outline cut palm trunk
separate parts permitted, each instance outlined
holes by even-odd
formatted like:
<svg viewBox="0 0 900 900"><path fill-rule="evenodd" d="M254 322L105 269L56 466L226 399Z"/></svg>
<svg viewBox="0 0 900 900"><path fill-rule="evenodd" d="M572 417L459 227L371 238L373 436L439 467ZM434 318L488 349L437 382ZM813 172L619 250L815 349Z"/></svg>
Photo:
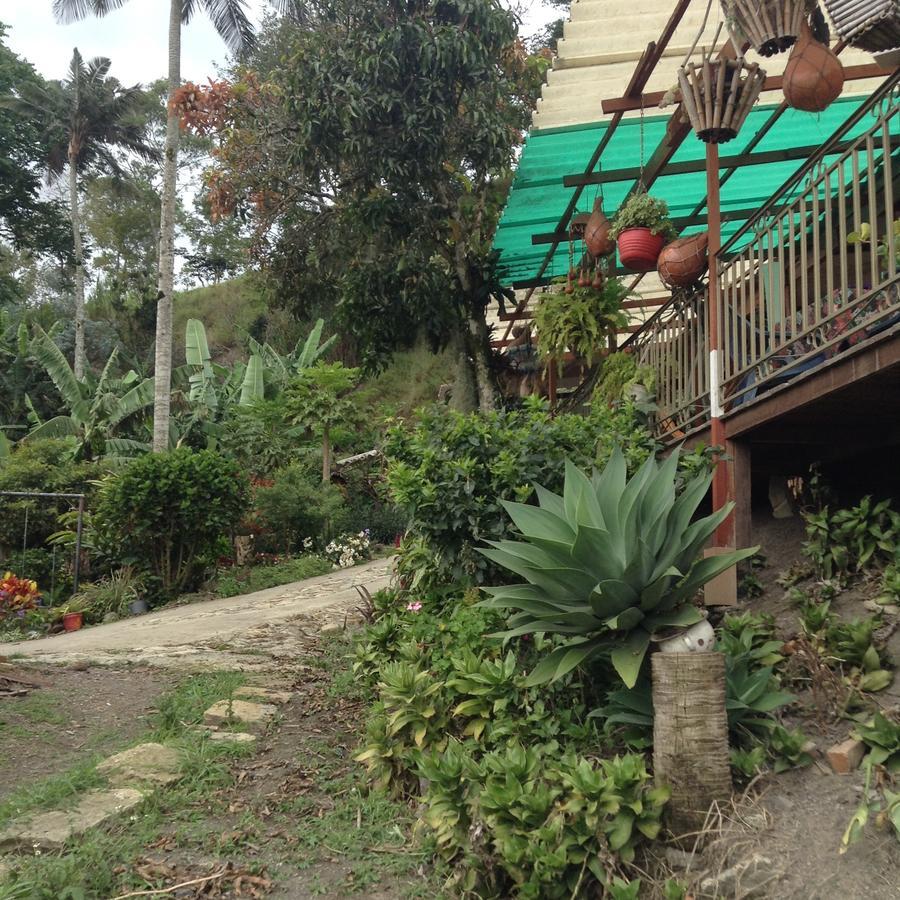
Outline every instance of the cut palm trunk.
<svg viewBox="0 0 900 900"><path fill-rule="evenodd" d="M671 797L667 807L667 825L674 837L693 844L706 825L710 808L715 804L727 802L731 795L727 720L725 702L725 668L722 654L714 652L657 653L652 656L654 723L654 771L657 781L671 787Z"/></svg>
<svg viewBox="0 0 900 900"><path fill-rule="evenodd" d="M678 80L683 106L687 113L692 127L699 139L707 143L724 143L735 138L761 92L766 76L756 63L746 65L742 57L734 60L727 59L705 60L700 64L689 63L678 71Z"/></svg>
<svg viewBox="0 0 900 900"><path fill-rule="evenodd" d="M825 5L841 38L853 46L873 52L887 51L900 47L900 4L895 0L825 0Z"/></svg>

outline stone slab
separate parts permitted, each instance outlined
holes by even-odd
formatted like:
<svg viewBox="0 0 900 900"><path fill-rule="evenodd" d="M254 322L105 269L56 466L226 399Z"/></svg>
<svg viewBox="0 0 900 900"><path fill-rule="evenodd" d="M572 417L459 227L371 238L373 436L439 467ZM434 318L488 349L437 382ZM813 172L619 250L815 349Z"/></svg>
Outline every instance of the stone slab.
<svg viewBox="0 0 900 900"><path fill-rule="evenodd" d="M150 784L155 785L164 785L176 781L180 777L181 755L176 749L157 743L144 743L114 755L98 765L97 770L108 778L110 784L119 787Z"/></svg>
<svg viewBox="0 0 900 900"><path fill-rule="evenodd" d="M70 808L39 813L16 820L0 833L0 850L29 850L33 849L52 850L61 848L68 839L106 822L137 806L144 799L145 793L133 788L119 788L107 790L98 790L85 793Z"/></svg>
<svg viewBox="0 0 900 900"><path fill-rule="evenodd" d="M211 731L206 734L209 740L217 742L252 745L256 743L257 739L256 735L246 732L233 732Z"/></svg>
<svg viewBox="0 0 900 900"><path fill-rule="evenodd" d="M257 703L239 699L218 701L204 713L204 724L210 726L230 725L237 726L250 731L263 731L274 717L277 711L276 705Z"/></svg>
<svg viewBox="0 0 900 900"><path fill-rule="evenodd" d="M281 705L289 702L293 698L293 693L289 691L275 690L270 688L248 685L237 689L234 693L235 698L254 700L277 705Z"/></svg>

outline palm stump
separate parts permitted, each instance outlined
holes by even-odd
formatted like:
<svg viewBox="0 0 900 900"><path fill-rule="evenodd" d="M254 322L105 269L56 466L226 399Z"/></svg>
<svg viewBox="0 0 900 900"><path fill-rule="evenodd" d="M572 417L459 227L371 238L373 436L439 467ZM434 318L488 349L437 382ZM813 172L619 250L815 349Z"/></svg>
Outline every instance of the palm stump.
<svg viewBox="0 0 900 900"><path fill-rule="evenodd" d="M656 780L670 786L671 797L667 807L668 827L675 838L685 838L691 841L703 830L710 807L714 804L728 801L732 790L729 763L728 732L725 702L725 668L723 654L711 652L657 653L652 654L654 725L654 769Z"/></svg>

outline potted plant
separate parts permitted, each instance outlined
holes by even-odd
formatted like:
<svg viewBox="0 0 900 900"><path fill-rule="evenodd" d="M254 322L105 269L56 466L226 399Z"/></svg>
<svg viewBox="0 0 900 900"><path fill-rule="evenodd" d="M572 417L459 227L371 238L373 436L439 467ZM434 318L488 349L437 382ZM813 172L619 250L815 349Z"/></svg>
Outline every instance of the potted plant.
<svg viewBox="0 0 900 900"><path fill-rule="evenodd" d="M789 49L799 36L802 23L816 9L816 0L722 0L722 8L727 28L736 48L748 41L761 56L769 57Z"/></svg>
<svg viewBox="0 0 900 900"><path fill-rule="evenodd" d="M618 278L604 280L599 290L590 285L574 288L571 293L553 292L542 294L534 316L539 356L546 362L555 359L561 368L566 351L573 353L588 365L592 364L598 353L606 347L609 335L626 324L626 317L622 311L622 302L628 294L628 289Z"/></svg>
<svg viewBox="0 0 900 900"><path fill-rule="evenodd" d="M659 255L664 245L678 236L670 219L667 203L641 191L630 196L616 214L613 220L610 235L617 243L621 264L631 270L645 272L650 271L656 267Z"/></svg>

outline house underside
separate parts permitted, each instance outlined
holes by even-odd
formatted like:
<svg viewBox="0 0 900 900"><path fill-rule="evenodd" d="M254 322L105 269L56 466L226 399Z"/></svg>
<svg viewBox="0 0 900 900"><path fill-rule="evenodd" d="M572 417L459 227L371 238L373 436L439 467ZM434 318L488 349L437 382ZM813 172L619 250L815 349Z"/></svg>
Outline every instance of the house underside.
<svg viewBox="0 0 900 900"><path fill-rule="evenodd" d="M649 115L643 110L660 99L644 87L657 66L678 67L663 52L691 2L684 0L660 26L660 38L646 48L623 95L605 100L606 121L536 130L530 136L497 239L509 283L525 292L508 325L529 314L530 294L569 269L569 219L601 194L608 216L642 183L653 195L665 199L682 235L709 230L710 275L695 288L664 292L659 283L637 295L632 323L616 344L654 372L658 436L667 445L725 445L729 461L720 464L714 485L714 507L734 498L737 511L716 537L719 545L750 543L752 497L762 495L770 477L804 475L812 461L835 467L851 459L864 460L873 474L900 443L900 240L899 232L900 77L853 50L843 96L816 116L770 100L781 86L780 76L768 76L763 102L754 107L734 141L720 146L698 142L677 105L671 115ZM584 368L571 363L566 371L573 384L586 375ZM717 54L732 57L736 50L726 41ZM890 479L895 466L887 465L882 477ZM630 276L637 291L642 277Z"/></svg>

